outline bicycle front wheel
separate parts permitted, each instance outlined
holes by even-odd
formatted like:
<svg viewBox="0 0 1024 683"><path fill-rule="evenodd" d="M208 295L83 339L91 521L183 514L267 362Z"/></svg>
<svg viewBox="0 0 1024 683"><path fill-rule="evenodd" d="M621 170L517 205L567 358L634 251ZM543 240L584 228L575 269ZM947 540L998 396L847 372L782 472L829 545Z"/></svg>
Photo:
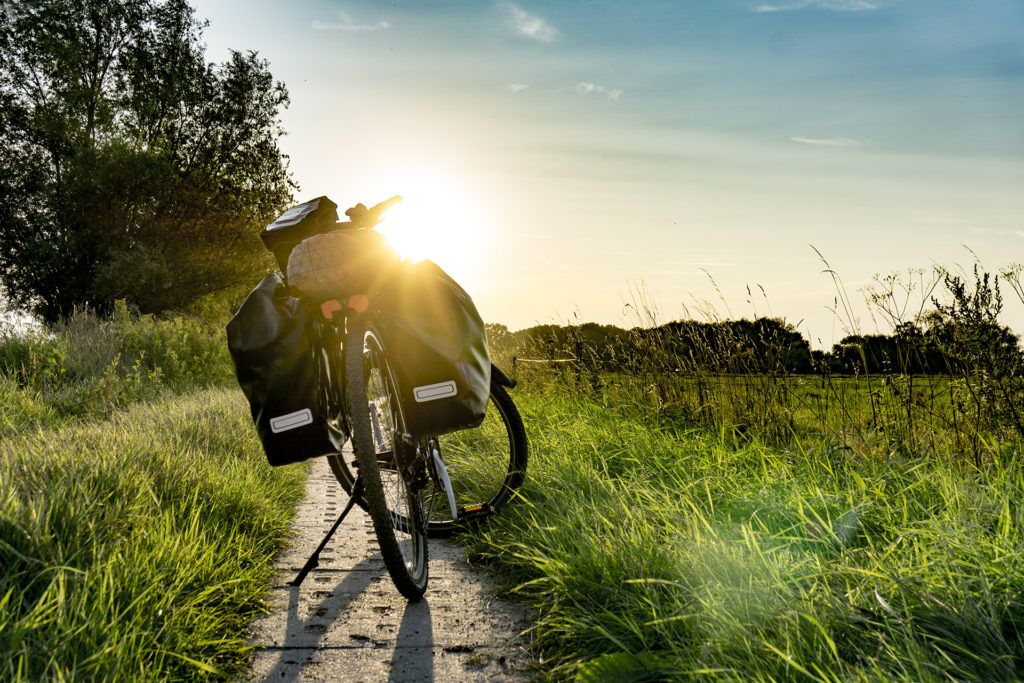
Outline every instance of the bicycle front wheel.
<svg viewBox="0 0 1024 683"><path fill-rule="evenodd" d="M422 490L427 478L424 456L414 444L405 443L405 421L395 378L387 359L386 349L377 328L367 318L350 317L345 346L347 395L354 453L363 488L363 497L372 520L385 564L399 592L410 600L418 600L425 592L428 576L428 558L425 520L422 504Z"/></svg>
<svg viewBox="0 0 1024 683"><path fill-rule="evenodd" d="M454 432L428 440L437 446L451 482L457 510L458 518L452 516L447 494L436 484L425 491L424 508L427 514L427 528L431 536L442 537L450 535L466 521L481 520L501 509L524 481L527 464L528 448L524 426L514 402L504 387L492 381L489 402L484 421L476 428Z"/></svg>
<svg viewBox="0 0 1024 683"><path fill-rule="evenodd" d="M452 484L458 517L453 517L446 493L435 479L433 486L423 492L423 507L427 522L428 536L445 537L452 535L467 520L482 521L502 508L524 481L528 458L528 443L522 420L510 394L500 385L492 381L490 395L485 420L477 427L423 440L428 451L437 446ZM328 457L334 475L346 490L350 490L354 481L354 466L340 454Z"/></svg>

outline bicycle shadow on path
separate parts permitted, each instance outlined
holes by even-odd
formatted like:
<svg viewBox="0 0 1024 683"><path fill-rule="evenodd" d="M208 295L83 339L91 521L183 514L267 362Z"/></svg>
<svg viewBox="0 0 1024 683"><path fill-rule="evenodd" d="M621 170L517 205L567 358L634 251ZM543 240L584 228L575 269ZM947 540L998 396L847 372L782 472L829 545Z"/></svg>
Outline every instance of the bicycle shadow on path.
<svg viewBox="0 0 1024 683"><path fill-rule="evenodd" d="M320 650L320 642L328 629L327 624L336 620L355 599L360 594L373 583L372 558L368 558L348 572L331 590L315 590L314 595L323 597L319 603L309 606L306 618L300 617L301 587L290 586L283 588L287 594L287 613L283 642L279 645L268 646L262 653L277 653L277 661L262 676L262 680L288 682L302 678L303 668L312 661Z"/></svg>
<svg viewBox="0 0 1024 683"><path fill-rule="evenodd" d="M412 674L420 675L423 680L434 680L433 630L429 603L426 598L416 603L407 603L400 625L396 643L391 660L389 681L405 681L414 680ZM428 643L430 647L412 646L412 643Z"/></svg>
<svg viewBox="0 0 1024 683"><path fill-rule="evenodd" d="M264 680L286 683L313 676L319 678L325 674L332 680L346 680L348 666L334 667L318 646L323 634L323 622L336 620L353 601L356 593L362 592L374 582L372 562L368 560L365 567L357 567L330 591L331 595L324 598L304 620L299 616L300 588L289 587L288 612L285 641L281 648L269 648L278 652L278 660L265 675ZM388 681L434 680L434 653L433 628L428 600L424 599L417 603L407 603L392 650L388 674ZM347 648L335 646L329 649L336 655L349 655L348 659L358 661L365 659L354 653L339 652L345 650L382 649L388 647L388 642L380 640L371 640L364 644L355 643ZM360 663L361 674L366 674L365 662Z"/></svg>
<svg viewBox="0 0 1024 683"><path fill-rule="evenodd" d="M430 581L425 599L411 604L397 592L385 569L368 516L356 507L325 550L320 564L299 588L286 585L338 512L338 499L344 496L327 467L316 464L311 472L307 498L300 506L294 527L294 545L279 560L280 575L270 598L270 613L252 624L253 643L258 646L249 680L266 681L355 681L514 680L530 663L517 637L531 621L522 606L511 605L494 597L493 584L483 571L468 564L464 550L448 542L430 541Z"/></svg>

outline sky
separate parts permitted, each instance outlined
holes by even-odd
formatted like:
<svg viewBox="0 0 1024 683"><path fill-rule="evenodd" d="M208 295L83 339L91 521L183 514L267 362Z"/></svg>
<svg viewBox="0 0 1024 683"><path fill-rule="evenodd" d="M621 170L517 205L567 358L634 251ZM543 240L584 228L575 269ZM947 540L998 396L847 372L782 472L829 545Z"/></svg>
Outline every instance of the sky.
<svg viewBox="0 0 1024 683"><path fill-rule="evenodd" d="M874 275L940 266L970 270L977 259L991 272L1024 260L1024 5L1020 0L783 0L659 1L633 0L336 2L332 0L196 0L197 15L210 20L204 35L210 61L224 61L230 49L258 51L291 95L282 143L302 201L325 194L344 207L402 194L407 201L383 227L399 249L438 262L468 289L485 319L517 329L537 324L594 322L631 326L653 315L661 322L683 318L778 316L797 326L816 346L827 347L850 331L889 331L862 301ZM1007 288L1007 324L1024 333L1024 309ZM845 313L829 268L840 277L853 314ZM920 287L907 309L920 307Z"/></svg>

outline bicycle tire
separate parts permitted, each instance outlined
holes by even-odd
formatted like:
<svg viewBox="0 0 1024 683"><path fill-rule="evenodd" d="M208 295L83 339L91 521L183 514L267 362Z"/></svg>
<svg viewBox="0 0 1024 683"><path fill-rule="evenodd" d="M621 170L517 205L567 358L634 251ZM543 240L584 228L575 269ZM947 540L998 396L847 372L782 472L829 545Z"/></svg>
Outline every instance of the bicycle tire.
<svg viewBox="0 0 1024 683"><path fill-rule="evenodd" d="M489 404L484 421L479 427L438 437L443 460L451 466L447 472L451 478L457 506L461 508L478 506L486 512L470 518L480 521L502 508L525 480L528 458L528 443L523 422L513 400L504 387L492 381ZM427 530L430 537L441 538L450 536L463 525L462 521L452 519L446 498L440 491L429 492L423 508L431 510L427 520ZM350 490L354 479L353 469L341 453L327 457L334 475L346 490ZM462 456L462 450L452 446L463 444L471 440L487 445L475 449L476 457ZM476 472L476 478L466 478L466 472ZM365 501L356 501L365 508Z"/></svg>
<svg viewBox="0 0 1024 683"><path fill-rule="evenodd" d="M525 480L528 456L528 444L522 419L511 397L504 387L492 382L488 408L484 421L476 428L454 432L435 438L450 479L461 519L453 519L445 492L435 487L426 493L423 503L427 518L428 534L433 537L447 537L471 520L482 521L503 507Z"/></svg>
<svg viewBox="0 0 1024 683"><path fill-rule="evenodd" d="M376 328L370 320L358 316L350 318L345 344L346 386L353 446L367 510L372 520L384 562L398 591L410 601L420 600L425 591L428 578L428 557L426 527L422 507L422 497L412 472L416 458L405 459L406 450L399 446L395 436L404 432L404 419L394 377L387 360L386 349Z"/></svg>

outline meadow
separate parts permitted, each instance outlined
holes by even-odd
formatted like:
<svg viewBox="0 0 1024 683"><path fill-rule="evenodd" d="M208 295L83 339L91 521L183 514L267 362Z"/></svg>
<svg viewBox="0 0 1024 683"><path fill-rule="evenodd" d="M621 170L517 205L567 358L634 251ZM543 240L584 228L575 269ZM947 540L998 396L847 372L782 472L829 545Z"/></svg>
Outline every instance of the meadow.
<svg viewBox="0 0 1024 683"><path fill-rule="evenodd" d="M48 334L7 335L0 347L0 679L7 681L68 680L178 680L228 678L244 669L251 648L246 642L246 626L258 613L306 475L302 467L273 470L267 466L240 391L223 385L231 372L221 334L194 321L134 316L122 308L107 320L83 313Z"/></svg>
<svg viewBox="0 0 1024 683"><path fill-rule="evenodd" d="M644 327L631 332L629 362L609 368L596 362L597 348L569 363L517 363L514 396L525 420L531 448L528 478L517 500L489 523L460 536L475 559L497 571L505 589L536 608L537 677L556 680L887 680L1013 679L1024 664L1024 539L1020 353L989 353L998 318L971 317L969 304L986 298L980 280L931 327L942 332L943 371L918 375L890 362L881 371L837 373L833 364L800 374L764 361L785 356L771 350L755 353L727 336L702 350ZM245 669L245 625L258 613L306 468L267 466L230 368L221 331L190 319L141 317L120 306L106 319L83 312L41 334L4 334L0 349L0 673L3 680L232 678ZM504 368L525 351L493 343L493 352Z"/></svg>
<svg viewBox="0 0 1024 683"><path fill-rule="evenodd" d="M884 362L869 362L863 336L831 355L860 358L860 372L837 374L823 355L815 373L790 373L783 360L791 346L785 335L762 340L756 355L748 340L719 325L717 336L693 335L694 326L632 329L623 348L635 350L610 371L580 337L560 350L576 351L573 362L518 362L516 396L532 443L529 479L518 502L467 540L475 555L503 571L508 588L536 606L536 642L545 676L582 681L710 679L719 680L912 681L1016 679L1024 663L1024 535L1021 413L1024 400L1020 342L999 323L999 281L976 271L974 281L942 276L949 297L922 301L935 305L930 318L893 319L901 346ZM938 373L908 373L926 351L937 354ZM537 348L505 348L506 355L540 355ZM876 298L883 315L893 297Z"/></svg>
<svg viewBox="0 0 1024 683"><path fill-rule="evenodd" d="M500 568L510 589L537 607L537 637L545 672L558 680L665 680L699 676L722 680L928 680L1013 678L1024 662L1024 598L1020 591L1024 537L1019 505L1024 489L1018 450L1007 450L978 469L969 460L862 453L807 439L784 448L670 421L654 400L606 403L553 381L547 386L516 392L533 448L529 480L519 500L468 541L475 555Z"/></svg>

